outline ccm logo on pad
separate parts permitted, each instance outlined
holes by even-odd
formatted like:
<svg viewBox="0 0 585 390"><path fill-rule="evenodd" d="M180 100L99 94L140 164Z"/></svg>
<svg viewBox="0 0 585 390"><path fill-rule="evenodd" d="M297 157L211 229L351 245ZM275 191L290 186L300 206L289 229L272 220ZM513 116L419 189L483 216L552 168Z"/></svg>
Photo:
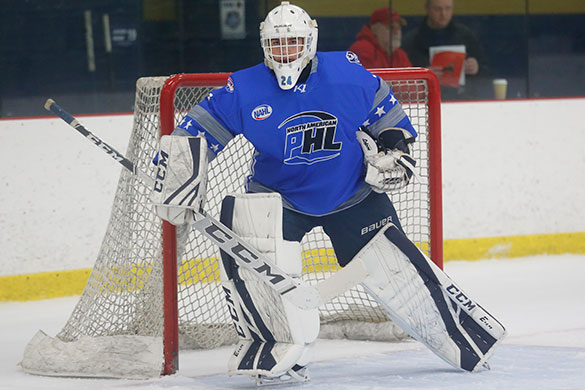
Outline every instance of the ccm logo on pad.
<svg viewBox="0 0 585 390"><path fill-rule="evenodd" d="M273 110L271 106L267 104L262 104L253 109L251 115L254 120L263 120L267 118L271 115Z"/></svg>

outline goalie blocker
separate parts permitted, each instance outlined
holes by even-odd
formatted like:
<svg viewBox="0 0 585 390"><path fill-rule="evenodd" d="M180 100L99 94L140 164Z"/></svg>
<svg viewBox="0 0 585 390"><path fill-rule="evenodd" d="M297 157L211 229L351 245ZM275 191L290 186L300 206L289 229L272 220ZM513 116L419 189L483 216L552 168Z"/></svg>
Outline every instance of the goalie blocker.
<svg viewBox="0 0 585 390"><path fill-rule="evenodd" d="M161 218L175 225L180 225L193 222L193 210L198 210L206 193L207 173L207 143L205 138L199 137L163 136L160 140L160 147L156 158L157 172L151 197L156 214Z"/></svg>

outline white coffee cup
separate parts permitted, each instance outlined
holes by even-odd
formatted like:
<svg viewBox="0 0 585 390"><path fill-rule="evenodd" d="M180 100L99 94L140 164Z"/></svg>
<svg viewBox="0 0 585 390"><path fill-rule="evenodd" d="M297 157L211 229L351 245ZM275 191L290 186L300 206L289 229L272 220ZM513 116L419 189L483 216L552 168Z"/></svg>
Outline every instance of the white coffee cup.
<svg viewBox="0 0 585 390"><path fill-rule="evenodd" d="M507 87L507 83L508 85L507 79L494 79L493 82L494 91L494 95L495 99L506 99Z"/></svg>

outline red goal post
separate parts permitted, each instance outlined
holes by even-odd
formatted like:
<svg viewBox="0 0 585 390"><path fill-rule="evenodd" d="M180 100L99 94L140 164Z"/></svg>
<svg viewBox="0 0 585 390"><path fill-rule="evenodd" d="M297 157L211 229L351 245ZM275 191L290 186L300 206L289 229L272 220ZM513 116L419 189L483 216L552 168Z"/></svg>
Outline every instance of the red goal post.
<svg viewBox="0 0 585 390"><path fill-rule="evenodd" d="M179 349L208 349L234 344L237 338L219 278L219 249L195 229L162 223L152 211L151 188L128 170L123 170L120 176L106 233L87 283L70 317L60 332L53 338L39 331L27 345L21 365L25 371L43 375L94 377L151 377L177 372ZM416 179L403 189L388 194L394 204L406 236L442 268L441 124L440 115L440 91L437 79L431 71L419 68L377 69L372 71L388 83L418 132L417 140L413 145L413 157L417 160ZM182 74L169 77L147 77L137 80L133 128L125 155L138 169L153 177L157 172L152 160L157 151L161 134L169 134L190 109L215 89L225 86L229 73L211 74ZM321 325L319 337L385 341L404 339L405 333L390 321L385 311L358 285L321 306L319 310ZM243 192L245 178L249 172L253 147L241 136L237 136L209 164L205 211L215 217L219 216L222 198L228 193ZM326 279L339 268L331 243L321 228L317 227L305 235L302 241L303 280L314 285Z"/></svg>
<svg viewBox="0 0 585 390"><path fill-rule="evenodd" d="M428 205L429 237L428 247L421 245L439 267L443 267L442 199L440 90L438 80L433 72L424 68L396 68L394 69L372 69L371 71L389 83L398 100L402 103L411 118L410 106L425 106L423 115L427 127L426 131L427 165L428 172L426 187L429 194ZM164 316L165 327L164 344L164 363L163 374L173 374L178 368L178 346L179 348L177 273L177 244L175 227L164 221L162 230L163 240ZM162 87L160 97L160 135L167 135L172 132L181 116L186 114L187 107L180 108L178 115L176 107L177 93L180 89L215 86L220 87L225 85L230 73L203 73L199 74L179 74L169 77Z"/></svg>

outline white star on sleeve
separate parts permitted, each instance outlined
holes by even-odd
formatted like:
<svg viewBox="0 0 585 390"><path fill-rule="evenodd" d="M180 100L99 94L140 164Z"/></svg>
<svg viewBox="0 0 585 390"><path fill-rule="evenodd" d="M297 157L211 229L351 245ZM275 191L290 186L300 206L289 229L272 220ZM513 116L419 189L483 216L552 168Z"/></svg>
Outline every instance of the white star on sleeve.
<svg viewBox="0 0 585 390"><path fill-rule="evenodd" d="M384 106L379 106L381 107L377 107L376 112L375 114L379 116L379 117L383 116L386 112L384 110Z"/></svg>
<svg viewBox="0 0 585 390"><path fill-rule="evenodd" d="M192 126L192 122L190 119L184 127L185 130L188 130L190 126L191 128Z"/></svg>
<svg viewBox="0 0 585 390"><path fill-rule="evenodd" d="M392 105L396 104L397 100L393 94L390 100L390 101Z"/></svg>
<svg viewBox="0 0 585 390"><path fill-rule="evenodd" d="M213 97L213 93L210 92L207 97L207 100L209 100Z"/></svg>
<svg viewBox="0 0 585 390"><path fill-rule="evenodd" d="M217 152L219 148L219 144L214 144L209 147L213 150L213 151L217 153Z"/></svg>
<svg viewBox="0 0 585 390"><path fill-rule="evenodd" d="M369 120L365 120L367 121L363 122L362 126L369 126L370 124Z"/></svg>
<svg viewBox="0 0 585 390"><path fill-rule="evenodd" d="M203 137L205 136L205 132L200 130L198 130L197 137Z"/></svg>

